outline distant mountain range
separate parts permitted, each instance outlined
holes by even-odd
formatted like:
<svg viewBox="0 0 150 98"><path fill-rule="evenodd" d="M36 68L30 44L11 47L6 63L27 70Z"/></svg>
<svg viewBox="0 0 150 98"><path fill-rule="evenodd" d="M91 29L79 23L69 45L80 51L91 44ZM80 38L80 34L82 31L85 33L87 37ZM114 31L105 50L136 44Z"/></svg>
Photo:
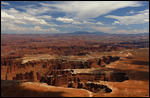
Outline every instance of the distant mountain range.
<svg viewBox="0 0 150 98"><path fill-rule="evenodd" d="M69 35L67 34L72 35L78 35L87 34L90 35L88 34L101 35L145 35L149 36L149 33L145 33L135 34L114 34L101 32L95 32L81 31L74 31L76 32L69 33L65 33L66 36L66 34Z"/></svg>
<svg viewBox="0 0 150 98"><path fill-rule="evenodd" d="M82 34L93 34L104 35L108 35L110 33L98 32L94 32L82 31L74 31L76 32L68 33L64 33L67 34L79 35Z"/></svg>
<svg viewBox="0 0 150 98"><path fill-rule="evenodd" d="M144 36L142 35L146 36L149 36L149 33L145 33L133 34L114 34L101 32L95 31L96 32L82 31L74 31L76 32L66 33L62 33L52 34L52 35L54 35L58 36L56 35L133 35L142 36L140 35ZM1 33L1 35L6 35L10 33L8 33ZM36 35L34 34L27 34L30 35ZM46 35L51 35L50 33ZM11 33L14 34L18 34L16 33ZM43 35L41 34L36 34L39 35ZM26 35L26 34L25 33L25 35Z"/></svg>

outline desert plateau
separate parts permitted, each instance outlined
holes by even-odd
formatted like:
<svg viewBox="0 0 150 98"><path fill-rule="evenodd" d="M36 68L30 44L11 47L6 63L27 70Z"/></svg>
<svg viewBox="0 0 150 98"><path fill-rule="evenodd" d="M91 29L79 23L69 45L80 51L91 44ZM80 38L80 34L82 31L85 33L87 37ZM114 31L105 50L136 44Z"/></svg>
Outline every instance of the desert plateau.
<svg viewBox="0 0 150 98"><path fill-rule="evenodd" d="M142 43L137 45L133 43L130 45L126 44L122 44L123 42L114 43L110 42L110 43L102 41L103 43L94 40L92 41L88 39L88 36L96 36L94 35L86 35L88 34L80 35L38 35L2 34L1 55L1 95L4 97L41 97L103 97L130 97L140 97L149 97L149 49L147 43ZM85 40L80 39L80 37L84 37ZM114 35L108 35L112 37ZM77 38L79 40L73 40ZM56 40L53 42L50 40ZM76 44L79 43L80 40L80 45ZM102 35L98 36L101 37ZM72 38L69 37L72 36ZM141 43L140 42L135 43Z"/></svg>

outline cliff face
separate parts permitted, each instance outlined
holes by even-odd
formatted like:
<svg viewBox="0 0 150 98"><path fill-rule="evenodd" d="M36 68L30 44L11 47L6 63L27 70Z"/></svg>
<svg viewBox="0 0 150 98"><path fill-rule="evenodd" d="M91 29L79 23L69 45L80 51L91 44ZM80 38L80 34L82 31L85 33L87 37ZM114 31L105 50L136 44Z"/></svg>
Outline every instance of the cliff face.
<svg viewBox="0 0 150 98"><path fill-rule="evenodd" d="M76 83L76 84L73 85L79 86L78 82L79 83L80 82L86 83L84 82L91 81L96 82L101 81L105 81L120 82L127 80L128 80L128 76L127 78L125 73L112 73L106 74L108 73L104 71L103 73L97 73L99 74L92 73L94 74L90 73L74 73L71 71L52 71L50 75L43 75L40 81L41 82L48 83L46 84L58 86L65 85L69 85L67 86L71 87L69 83L74 82L71 84Z"/></svg>
<svg viewBox="0 0 150 98"><path fill-rule="evenodd" d="M95 93L108 93L112 91L110 88L105 85L101 84L101 82L98 85L97 82L101 81L105 81L118 82L122 82L129 79L126 75L125 73L120 73L116 72L108 73L104 71L100 73L74 73L74 70L72 69L68 70L54 70L49 74L43 75L41 79L40 78L40 82L43 82L49 84L47 85L59 86L66 87L77 88L81 88L89 90Z"/></svg>
<svg viewBox="0 0 150 98"><path fill-rule="evenodd" d="M16 77L13 77L13 80L27 80L34 81L34 77L35 78L33 74L33 71L28 72L30 73L26 72L25 74L19 73L21 74L16 74Z"/></svg>
<svg viewBox="0 0 150 98"><path fill-rule="evenodd" d="M84 62L78 61L70 61L58 59L44 60L34 61L30 61L26 63L22 64L21 65L21 61L16 61L12 59L8 60L9 59L1 59L2 63L1 61L1 66L7 66L7 70L5 74L7 74L7 79L13 80L11 79L15 78L13 79L17 79L21 80L23 78L17 78L17 74L26 74L26 72L29 73L31 71L33 71L33 74L35 74L35 77L39 77L38 78L34 80L41 80L39 79L40 77L38 76L41 76L47 73L48 72L52 72L53 70L68 69L78 69L93 68L91 67L96 68L98 68L103 67L101 66L111 63L109 62L113 62L120 59L118 57L114 57L108 56L109 57L104 57L93 59L88 60Z"/></svg>
<svg viewBox="0 0 150 98"><path fill-rule="evenodd" d="M70 61L58 59L42 60L34 61L30 61L26 63L22 64L21 65L21 61L15 62L17 61L8 61L8 62L3 59L2 65L0 66L8 66L7 69L6 76L8 80L14 80L31 81L35 81L47 83L49 85L68 87L78 88L82 88L87 89L93 92L97 92L100 91L102 92L100 89L102 88L100 84L98 87L99 88L96 88L95 84L87 84L86 82L88 81L97 82L101 80L102 81L106 81L121 82L127 79L128 79L125 75L124 73L108 73L104 71L103 71L99 73L84 73L80 72L78 73L74 72L74 69L100 68L103 67L112 62L119 60L119 57L105 56L104 56L100 58L90 59L84 62L78 61ZM107 87L103 87L106 89L103 92L106 92ZM81 83L82 81L82 85Z"/></svg>

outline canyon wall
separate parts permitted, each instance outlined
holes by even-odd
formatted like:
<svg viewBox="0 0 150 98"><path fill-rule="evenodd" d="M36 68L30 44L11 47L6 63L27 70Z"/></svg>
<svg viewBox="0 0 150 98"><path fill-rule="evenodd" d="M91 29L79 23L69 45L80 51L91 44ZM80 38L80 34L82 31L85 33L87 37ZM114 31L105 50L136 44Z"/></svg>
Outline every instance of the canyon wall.
<svg viewBox="0 0 150 98"><path fill-rule="evenodd" d="M2 66L8 66L6 67L7 68L7 72L5 72L5 74L7 76L7 79L10 79L11 81L14 78L14 79L20 79L20 78L17 78L18 75L16 75L21 73L21 74L25 74L26 72L29 73L30 71L33 71L33 74L35 74L35 77L38 77L38 79L35 79L35 80L40 80L38 76L41 76L45 74L47 74L53 71L53 70L60 70L60 69L85 69L85 68L92 68L93 67L93 68L99 68L102 67L103 65L109 64L110 62L113 62L120 59L118 57L111 57L111 56L104 57L104 56L100 58L91 59L84 62L81 62L81 61L67 61L67 60L61 60L62 59L38 60L38 61L35 61L33 60L33 61L29 61L29 62L23 64L21 63L21 60L14 60L14 59L4 59L3 58L1 59L1 68ZM37 73L38 73L38 76L37 76ZM3 73L4 74L4 73ZM22 78L21 78L22 79Z"/></svg>

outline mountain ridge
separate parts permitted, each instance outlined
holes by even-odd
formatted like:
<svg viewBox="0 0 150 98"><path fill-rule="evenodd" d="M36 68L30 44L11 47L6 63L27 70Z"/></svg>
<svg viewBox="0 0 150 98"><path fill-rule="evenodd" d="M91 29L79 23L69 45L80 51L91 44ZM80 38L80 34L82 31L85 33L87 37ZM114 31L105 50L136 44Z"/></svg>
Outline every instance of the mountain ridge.
<svg viewBox="0 0 150 98"><path fill-rule="evenodd" d="M133 34L114 34L101 32L97 31L93 32L85 31L75 31L71 33L65 33L62 35L69 35L67 34L72 35L81 35L86 34L91 35L89 34L100 35L149 35L149 33L145 33Z"/></svg>

